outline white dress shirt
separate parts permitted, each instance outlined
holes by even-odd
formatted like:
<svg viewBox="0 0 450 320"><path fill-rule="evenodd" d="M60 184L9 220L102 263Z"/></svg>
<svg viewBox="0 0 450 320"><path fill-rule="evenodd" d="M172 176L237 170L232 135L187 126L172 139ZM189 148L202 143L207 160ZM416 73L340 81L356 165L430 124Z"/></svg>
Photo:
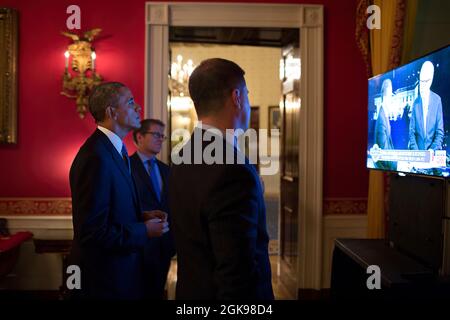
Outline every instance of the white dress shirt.
<svg viewBox="0 0 450 320"><path fill-rule="evenodd" d="M105 128L101 126L96 127L105 134L111 142L121 157L122 157L122 153L121 153L123 145L122 139L116 134L108 129Z"/></svg>

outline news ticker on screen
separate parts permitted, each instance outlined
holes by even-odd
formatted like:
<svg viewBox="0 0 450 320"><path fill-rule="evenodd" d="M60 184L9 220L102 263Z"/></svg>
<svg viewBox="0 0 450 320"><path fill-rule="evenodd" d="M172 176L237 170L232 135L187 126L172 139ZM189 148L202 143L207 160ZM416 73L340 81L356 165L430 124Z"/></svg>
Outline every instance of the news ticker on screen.
<svg viewBox="0 0 450 320"><path fill-rule="evenodd" d="M401 162L420 163L426 165L430 168L446 167L446 150L387 150L381 149L376 143L369 151L370 156L375 163L379 161L388 161Z"/></svg>

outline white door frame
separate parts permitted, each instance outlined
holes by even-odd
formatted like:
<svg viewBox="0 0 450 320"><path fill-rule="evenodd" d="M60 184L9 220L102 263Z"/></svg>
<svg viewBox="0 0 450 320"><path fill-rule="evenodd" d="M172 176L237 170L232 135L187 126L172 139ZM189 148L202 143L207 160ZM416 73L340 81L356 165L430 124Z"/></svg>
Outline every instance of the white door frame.
<svg viewBox="0 0 450 320"><path fill-rule="evenodd" d="M146 2L145 116L158 118L167 123L168 119L167 102L169 62L169 26L235 27L272 27L299 28L300 36L301 79L299 96L301 97L299 151L299 213L298 282L298 289L321 289L322 285L321 273L322 267L322 213L323 157L323 41L323 5L287 4L200 3L154 2ZM161 155L163 159L168 160L168 147L166 146Z"/></svg>

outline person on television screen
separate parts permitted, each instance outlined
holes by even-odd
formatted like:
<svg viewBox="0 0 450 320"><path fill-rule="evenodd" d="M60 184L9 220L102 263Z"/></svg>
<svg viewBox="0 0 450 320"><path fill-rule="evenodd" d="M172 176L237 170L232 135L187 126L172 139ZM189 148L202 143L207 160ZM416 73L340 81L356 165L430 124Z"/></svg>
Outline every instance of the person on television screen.
<svg viewBox="0 0 450 320"><path fill-rule="evenodd" d="M393 94L392 83L391 79L385 79L382 84L381 90L382 102L379 111L375 126L375 135L374 144L377 144L380 149L389 150L394 149L394 147L391 135L391 128L389 119L388 114L391 109L392 99ZM377 168L391 170L395 170L396 163L391 161L379 161L375 164Z"/></svg>
<svg viewBox="0 0 450 320"><path fill-rule="evenodd" d="M444 130L442 105L440 96L430 90L433 81L434 71L434 67L431 61L425 61L421 68L419 79L419 95L415 100L413 104L412 112L409 129L409 148L415 150L437 150L442 149L442 145L444 134Z"/></svg>

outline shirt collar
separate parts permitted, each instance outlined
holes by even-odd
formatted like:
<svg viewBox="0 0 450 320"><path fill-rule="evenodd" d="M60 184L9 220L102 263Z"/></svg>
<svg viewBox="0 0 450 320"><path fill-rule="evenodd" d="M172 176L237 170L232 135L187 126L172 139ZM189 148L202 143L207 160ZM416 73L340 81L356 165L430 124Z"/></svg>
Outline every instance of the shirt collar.
<svg viewBox="0 0 450 320"><path fill-rule="evenodd" d="M226 141L228 143L240 150L237 140L237 137L229 132L225 131L225 132L222 130L214 126L203 123L198 122L196 125L196 127L200 129L207 130L213 129L218 130L222 133L222 139L223 137ZM214 134L214 130L212 133Z"/></svg>
<svg viewBox="0 0 450 320"><path fill-rule="evenodd" d="M137 151L137 153L139 157L144 164L148 162L148 160L151 160L155 158L154 156L148 156L144 154L139 151Z"/></svg>
<svg viewBox="0 0 450 320"><path fill-rule="evenodd" d="M108 129L98 125L97 128L105 134L111 142L120 155L122 154L121 151L122 151L123 143L121 138L116 134Z"/></svg>

